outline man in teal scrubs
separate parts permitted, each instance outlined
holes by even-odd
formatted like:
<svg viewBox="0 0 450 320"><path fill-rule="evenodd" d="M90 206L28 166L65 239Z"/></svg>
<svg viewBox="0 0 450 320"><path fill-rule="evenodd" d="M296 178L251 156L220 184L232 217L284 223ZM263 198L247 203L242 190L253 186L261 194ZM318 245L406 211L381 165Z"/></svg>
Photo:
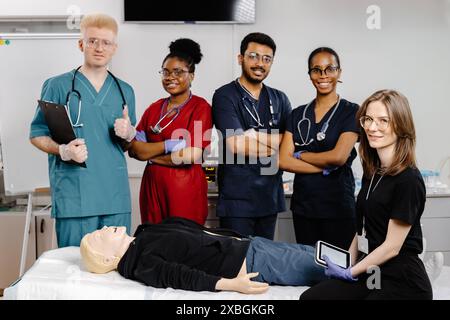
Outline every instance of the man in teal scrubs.
<svg viewBox="0 0 450 320"><path fill-rule="evenodd" d="M69 91L71 92L69 101L70 117L77 138L66 145L60 145L50 138L50 133L41 110L38 107L31 125L30 136L31 143L48 154L49 171L52 201L52 215L56 220L56 230L59 247L78 246L83 236L107 225L124 225L130 233L131 217L131 203L126 160L123 152L128 142L132 140L134 134L130 133L129 138L122 140L115 135L114 124L116 119L122 118L134 125L136 121L134 92L131 86L108 73L107 67L117 48L117 22L111 17L100 14L85 16L80 23L81 37L78 43L79 49L84 55L84 63L80 68L46 80L42 89L41 99L66 105ZM86 167L67 163L69 160L81 163L86 162ZM81 108L78 107L81 96ZM72 81L75 88L72 92Z"/></svg>

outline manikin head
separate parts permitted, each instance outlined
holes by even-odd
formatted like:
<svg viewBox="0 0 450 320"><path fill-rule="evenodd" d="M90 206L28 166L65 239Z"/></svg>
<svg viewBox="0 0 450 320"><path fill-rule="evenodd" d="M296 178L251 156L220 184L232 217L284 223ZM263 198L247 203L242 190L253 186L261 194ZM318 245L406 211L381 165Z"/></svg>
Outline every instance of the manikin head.
<svg viewBox="0 0 450 320"><path fill-rule="evenodd" d="M125 227L106 227L106 226L101 229L85 235L81 241L80 246L80 251L83 262L88 271L95 273L106 273L116 269L120 260L125 253L134 238L127 235Z"/></svg>
<svg viewBox="0 0 450 320"><path fill-rule="evenodd" d="M117 49L117 43L118 25L114 18L104 14L91 14L83 17L80 24L81 37L78 43L79 49L84 53L84 64L91 68L101 68L106 67L111 60Z"/></svg>

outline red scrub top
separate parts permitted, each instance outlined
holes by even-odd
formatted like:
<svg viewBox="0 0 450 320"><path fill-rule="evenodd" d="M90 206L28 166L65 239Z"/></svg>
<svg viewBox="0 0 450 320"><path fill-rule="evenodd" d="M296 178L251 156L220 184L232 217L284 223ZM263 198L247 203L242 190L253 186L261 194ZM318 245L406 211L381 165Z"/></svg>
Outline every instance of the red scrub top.
<svg viewBox="0 0 450 320"><path fill-rule="evenodd" d="M205 175L200 164L194 164L170 167L156 164L148 164L145 169L141 183L140 196L140 207L142 223L149 221L153 223L158 223L170 216L175 216L190 219L200 224L204 224L208 213L207 194L207 183ZM186 141L186 146L198 147L204 149L210 145L212 122L211 106L206 100L200 97L193 95L187 104L181 109L177 118L159 134L153 133L149 126L155 126L161 115L161 109L166 99L161 99L150 105L144 113L137 128L138 131L145 131L147 142L156 142L183 137ZM171 120L173 116L162 119L160 125L162 129Z"/></svg>

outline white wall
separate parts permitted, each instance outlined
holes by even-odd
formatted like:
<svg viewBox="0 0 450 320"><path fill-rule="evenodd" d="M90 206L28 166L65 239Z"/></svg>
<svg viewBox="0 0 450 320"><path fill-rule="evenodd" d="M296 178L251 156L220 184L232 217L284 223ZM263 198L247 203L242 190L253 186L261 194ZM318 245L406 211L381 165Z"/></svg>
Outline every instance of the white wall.
<svg viewBox="0 0 450 320"><path fill-rule="evenodd" d="M82 13L97 12L102 12L113 16L118 19L121 19L122 15L122 0L0 0L0 17L17 16L38 16L36 15L49 16L55 15L58 16L63 16L69 14L68 9L74 5L79 7Z"/></svg>
<svg viewBox="0 0 450 320"><path fill-rule="evenodd" d="M120 23L119 51L112 64L112 70L135 87L139 117L149 103L164 95L157 72L170 42L179 37L190 37L200 42L205 56L197 71L193 91L211 100L214 89L238 76L240 71L236 61L240 41L245 34L252 31L266 32L274 38L278 46L275 63L266 83L286 91L294 106L305 103L313 97L314 91L308 79L306 61L310 52L318 46L331 46L341 55L343 76L339 91L345 98L360 103L375 90L383 88L392 88L400 90L409 98L415 119L418 139L417 151L420 168L435 168L442 159L450 155L449 145L450 135L449 125L450 109L447 94L450 86L450 0L380 0L376 1L330 0L303 1L295 0L257 0L257 22L251 25L163 25ZM83 13L102 11L110 14L122 21L122 0L95 1L81 0L16 0L12 1L2 0L0 4L0 15L66 15L69 5L78 5ZM368 30L366 26L366 9L371 3L381 7L381 30ZM135 163L130 164L131 171L137 173L141 168Z"/></svg>

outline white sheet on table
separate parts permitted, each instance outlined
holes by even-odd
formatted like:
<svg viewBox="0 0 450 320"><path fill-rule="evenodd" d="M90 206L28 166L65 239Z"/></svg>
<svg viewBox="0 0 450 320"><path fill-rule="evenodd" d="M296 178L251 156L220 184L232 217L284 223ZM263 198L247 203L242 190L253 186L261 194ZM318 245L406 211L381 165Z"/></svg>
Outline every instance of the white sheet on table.
<svg viewBox="0 0 450 320"><path fill-rule="evenodd" d="M167 300L198 299L211 300L215 299L222 300L234 299L238 300L247 299L285 300L298 299L300 295L308 287L276 286L271 286L267 293L259 295L247 295L234 292L197 292L171 289L159 289L146 286L138 282L125 279L116 272L100 275L87 272L82 265L78 247L68 247L45 252L25 274L19 282L4 291L4 300L27 299L113 299L154 300L163 299ZM450 300L450 266L444 266L442 273L433 284L433 294L435 300Z"/></svg>
<svg viewBox="0 0 450 320"><path fill-rule="evenodd" d="M111 272L107 274L93 274L86 271L82 265L78 247L68 247L45 252L36 262L31 269L27 271L20 281L11 287L5 290L4 299L53 299L113 299L154 300L163 299L167 300L192 299L203 299L208 300L217 299L221 300L236 299L264 299L268 300L277 299L287 300L292 299L298 299L300 295L308 287L276 286L271 286L265 294L255 295L247 295L234 292L199 292L171 289L160 289L149 287L135 281L125 279L116 272Z"/></svg>

